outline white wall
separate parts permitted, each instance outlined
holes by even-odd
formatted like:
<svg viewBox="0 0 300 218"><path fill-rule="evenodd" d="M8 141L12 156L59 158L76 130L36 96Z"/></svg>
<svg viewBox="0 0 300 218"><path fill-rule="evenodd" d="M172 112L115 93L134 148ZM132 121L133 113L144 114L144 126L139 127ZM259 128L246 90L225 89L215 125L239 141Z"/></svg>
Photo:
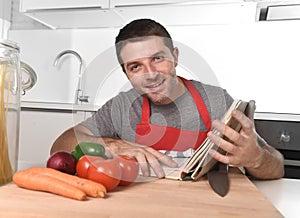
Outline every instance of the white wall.
<svg viewBox="0 0 300 218"><path fill-rule="evenodd" d="M240 98L245 100L256 99L258 112L300 113L300 102L296 100L296 95L299 91L297 77L300 67L299 55L300 47L300 21L285 21L283 22L260 22L244 24L222 25L182 26L181 27L169 26L168 29L179 47L181 56L179 74L198 79L207 83L218 84L227 89L234 98ZM29 62L38 72L38 84L24 96L23 100L42 101L72 102L76 86L76 75L78 64L74 62L67 64L67 59L63 61L62 66L66 67L63 72L58 72L50 67L56 54L63 49L73 49L79 52L85 61L86 93L94 98L93 103L100 104L120 91L129 88L126 78L121 72L116 60L113 46L114 38L119 29L107 28L101 29L61 30L57 31L51 30L36 30L28 31L16 30L10 32L10 37L21 44L21 55L24 60ZM67 91L60 90L63 84L69 87ZM69 76L73 76L73 80L68 80ZM44 90L42 94L40 90Z"/></svg>
<svg viewBox="0 0 300 218"><path fill-rule="evenodd" d="M257 111L262 112L295 113L300 114L300 103L297 99L297 95L300 91L298 77L300 70L300 58L299 54L300 48L300 21L280 21L276 22L258 22L245 25L209 26L171 28L171 33L175 36L174 39L189 45L199 53L209 64L216 75L221 86L227 89L232 96L236 98L241 98L246 100L255 99L257 103ZM202 72L197 73L202 74Z"/></svg>
<svg viewBox="0 0 300 218"><path fill-rule="evenodd" d="M38 30L22 30L18 31L9 31L9 37L10 39L17 42L20 46L20 59L30 65L37 73L37 84L22 97L22 100L26 101L47 102L57 102L74 103L76 84L79 66L79 62L74 57L64 56L59 62L57 67L53 66L55 58L62 50L72 47L72 31L60 31Z"/></svg>

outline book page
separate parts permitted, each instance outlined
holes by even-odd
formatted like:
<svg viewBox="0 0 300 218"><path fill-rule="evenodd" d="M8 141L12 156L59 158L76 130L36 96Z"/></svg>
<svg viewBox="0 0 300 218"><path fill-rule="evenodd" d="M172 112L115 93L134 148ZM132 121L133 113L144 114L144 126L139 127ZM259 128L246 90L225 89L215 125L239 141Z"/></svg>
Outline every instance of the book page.
<svg viewBox="0 0 300 218"><path fill-rule="evenodd" d="M186 164L189 159L189 157L172 157L173 160L177 163L179 167L177 168L172 168L165 165L161 165L165 173L165 178L171 179L180 180L180 175L182 170ZM149 178L142 176L142 172L140 168L138 181L152 181L153 179L157 179L157 177L155 173L151 167L150 170L150 176Z"/></svg>

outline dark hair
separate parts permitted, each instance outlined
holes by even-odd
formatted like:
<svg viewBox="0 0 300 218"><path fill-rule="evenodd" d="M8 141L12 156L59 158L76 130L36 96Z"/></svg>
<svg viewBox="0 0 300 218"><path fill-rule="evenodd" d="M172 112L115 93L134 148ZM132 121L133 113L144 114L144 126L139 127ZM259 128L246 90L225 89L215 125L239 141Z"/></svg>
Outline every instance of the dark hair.
<svg viewBox="0 0 300 218"><path fill-rule="evenodd" d="M172 53L174 48L172 39L166 28L157 22L153 20L149 19L138 19L131 22L125 26L121 29L120 30L118 35L115 40L115 44L117 56L118 60L122 67L123 68L122 58L121 60L120 53L121 49L125 46L126 42L133 41L137 41L142 39L142 37L155 36L163 37L165 45L169 48Z"/></svg>

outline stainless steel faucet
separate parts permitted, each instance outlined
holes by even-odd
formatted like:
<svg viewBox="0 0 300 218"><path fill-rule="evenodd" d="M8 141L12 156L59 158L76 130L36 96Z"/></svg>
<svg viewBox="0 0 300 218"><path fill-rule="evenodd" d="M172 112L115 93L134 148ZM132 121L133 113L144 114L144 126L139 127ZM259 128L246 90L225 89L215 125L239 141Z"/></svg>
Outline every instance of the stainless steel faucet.
<svg viewBox="0 0 300 218"><path fill-rule="evenodd" d="M88 102L88 100L89 96L85 96L83 95L82 82L82 74L83 62L82 58L76 51L72 50L65 50L61 52L56 56L56 57L54 61L54 66L58 66L57 65L61 57L66 54L71 54L75 56L79 61L80 62L78 78L78 84L76 92L75 103L78 104L78 101L83 102Z"/></svg>

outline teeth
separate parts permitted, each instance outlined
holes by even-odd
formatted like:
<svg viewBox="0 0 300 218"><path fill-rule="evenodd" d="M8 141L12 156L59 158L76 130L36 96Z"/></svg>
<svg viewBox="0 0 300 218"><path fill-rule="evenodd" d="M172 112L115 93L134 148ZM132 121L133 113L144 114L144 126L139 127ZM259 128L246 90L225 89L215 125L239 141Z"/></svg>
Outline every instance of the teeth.
<svg viewBox="0 0 300 218"><path fill-rule="evenodd" d="M162 83L162 81L160 82L150 86L147 87L151 88L154 88L160 86Z"/></svg>

